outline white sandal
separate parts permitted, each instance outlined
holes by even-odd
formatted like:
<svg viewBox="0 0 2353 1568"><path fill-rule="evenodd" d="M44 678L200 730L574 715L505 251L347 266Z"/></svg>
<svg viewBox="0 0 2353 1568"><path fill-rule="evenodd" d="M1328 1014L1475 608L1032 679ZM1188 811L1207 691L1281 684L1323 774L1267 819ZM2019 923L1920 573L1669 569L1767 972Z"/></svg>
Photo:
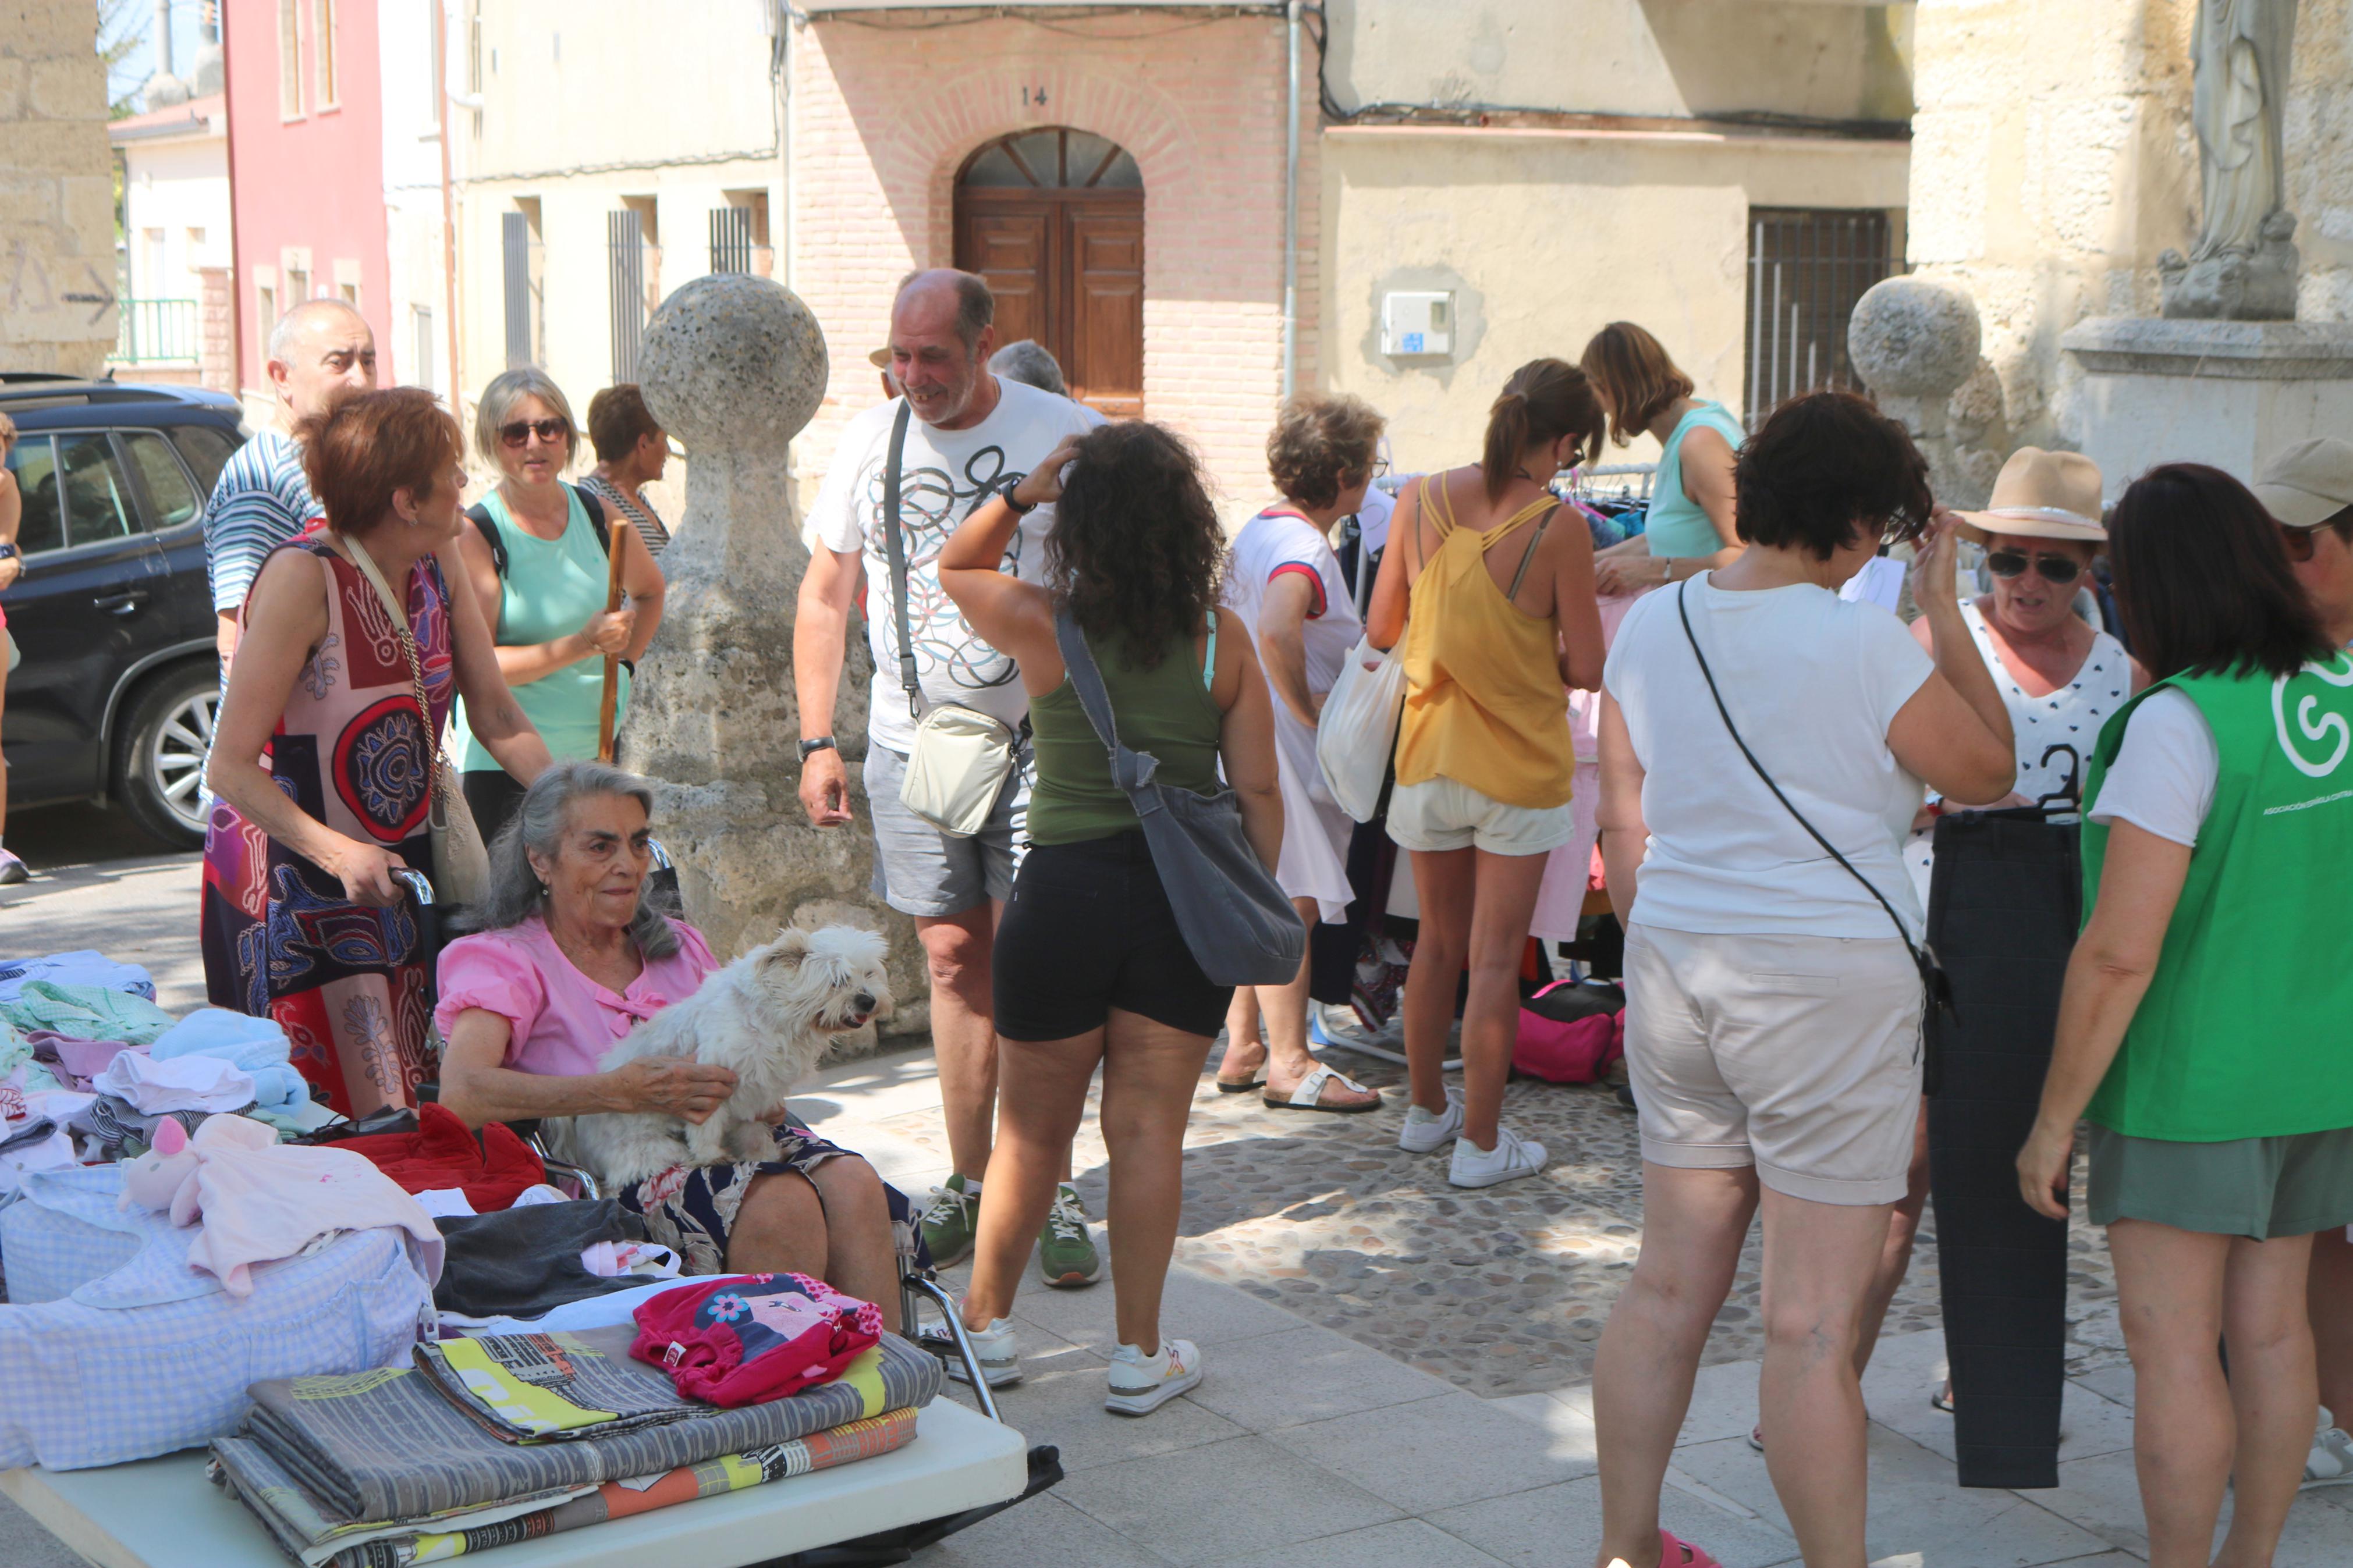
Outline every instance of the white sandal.
<svg viewBox="0 0 2353 1568"><path fill-rule="evenodd" d="M1271 1094L1262 1097L1262 1103L1271 1110L1315 1111L1341 1115L1367 1113L1380 1109L1381 1101L1374 1091L1326 1065L1319 1065L1306 1076L1287 1100L1278 1100ZM1346 1089L1361 1094L1373 1094L1373 1098L1359 1103L1328 1105L1322 1103L1321 1097L1326 1085L1335 1079Z"/></svg>

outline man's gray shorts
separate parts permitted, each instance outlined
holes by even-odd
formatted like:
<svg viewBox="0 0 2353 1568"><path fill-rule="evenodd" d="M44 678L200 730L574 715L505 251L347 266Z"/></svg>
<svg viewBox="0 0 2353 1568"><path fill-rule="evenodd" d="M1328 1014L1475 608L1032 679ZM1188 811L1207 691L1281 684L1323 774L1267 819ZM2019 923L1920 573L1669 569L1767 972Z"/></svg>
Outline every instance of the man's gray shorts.
<svg viewBox="0 0 2353 1568"><path fill-rule="evenodd" d="M1027 847L1026 819L1034 763L1025 744L985 826L970 837L950 836L913 813L901 799L908 756L871 742L862 772L876 846L871 891L897 910L920 918L947 918L1009 896L1020 857Z"/></svg>

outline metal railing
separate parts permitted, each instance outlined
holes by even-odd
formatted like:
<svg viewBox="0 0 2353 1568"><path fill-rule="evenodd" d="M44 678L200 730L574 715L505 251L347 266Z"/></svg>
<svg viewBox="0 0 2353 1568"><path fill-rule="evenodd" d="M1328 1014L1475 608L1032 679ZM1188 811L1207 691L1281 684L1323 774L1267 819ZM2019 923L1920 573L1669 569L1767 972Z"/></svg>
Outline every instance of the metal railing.
<svg viewBox="0 0 2353 1568"><path fill-rule="evenodd" d="M124 298L119 300L120 314L117 342L111 357L118 363L133 363L197 360L199 347L198 302L192 299L144 299Z"/></svg>
<svg viewBox="0 0 2353 1568"><path fill-rule="evenodd" d="M1862 294L1881 279L1904 269L1887 213L1875 210L1759 209L1750 212L1746 403L1748 427L1755 429L1778 403L1799 393L1828 387L1857 389L1861 383L1847 354L1848 321Z"/></svg>

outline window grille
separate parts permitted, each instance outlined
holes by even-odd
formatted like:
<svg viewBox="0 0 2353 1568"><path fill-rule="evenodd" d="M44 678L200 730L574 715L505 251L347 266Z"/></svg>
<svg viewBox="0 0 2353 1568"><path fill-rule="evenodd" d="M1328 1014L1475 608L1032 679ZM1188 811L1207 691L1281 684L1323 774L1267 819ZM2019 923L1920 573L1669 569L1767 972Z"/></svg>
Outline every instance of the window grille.
<svg viewBox="0 0 2353 1568"><path fill-rule="evenodd" d="M754 233L754 211L748 206L730 205L711 209L709 218L710 270L714 273L749 273L753 271Z"/></svg>
<svg viewBox="0 0 2353 1568"><path fill-rule="evenodd" d="M530 260L531 238L528 216L520 210L501 214L505 358L510 368L533 363Z"/></svg>
<svg viewBox="0 0 2353 1568"><path fill-rule="evenodd" d="M1755 429L1777 404L1799 393L1826 388L1863 389L1847 353L1847 329L1855 303L1874 283L1904 268L1893 244L1895 226L1884 210L1755 209L1750 210L1746 397L1748 427Z"/></svg>
<svg viewBox="0 0 2353 1568"><path fill-rule="evenodd" d="M645 249L641 214L631 207L607 213L611 331L611 372L614 384L635 383L647 315L644 277Z"/></svg>

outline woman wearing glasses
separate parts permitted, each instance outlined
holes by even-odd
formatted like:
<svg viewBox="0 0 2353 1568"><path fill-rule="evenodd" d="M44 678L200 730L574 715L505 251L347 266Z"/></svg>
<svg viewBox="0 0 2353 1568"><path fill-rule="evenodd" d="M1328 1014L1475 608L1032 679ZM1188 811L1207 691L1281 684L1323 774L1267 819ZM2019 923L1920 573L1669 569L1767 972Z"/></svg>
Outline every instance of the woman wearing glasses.
<svg viewBox="0 0 2353 1568"><path fill-rule="evenodd" d="M501 475L493 491L470 511L459 546L469 582L494 634L501 673L556 759L594 758L597 752L605 655L621 658L616 724L627 714L630 662L642 655L659 625L665 580L634 528L608 528L603 506L561 479L577 451L578 431L565 395L543 370L527 365L503 372L484 388L476 418L476 446ZM485 838L493 837L513 813L522 788L477 743L461 719L456 755L469 805ZM620 550L620 577L627 597L618 610L607 611L610 549Z"/></svg>

